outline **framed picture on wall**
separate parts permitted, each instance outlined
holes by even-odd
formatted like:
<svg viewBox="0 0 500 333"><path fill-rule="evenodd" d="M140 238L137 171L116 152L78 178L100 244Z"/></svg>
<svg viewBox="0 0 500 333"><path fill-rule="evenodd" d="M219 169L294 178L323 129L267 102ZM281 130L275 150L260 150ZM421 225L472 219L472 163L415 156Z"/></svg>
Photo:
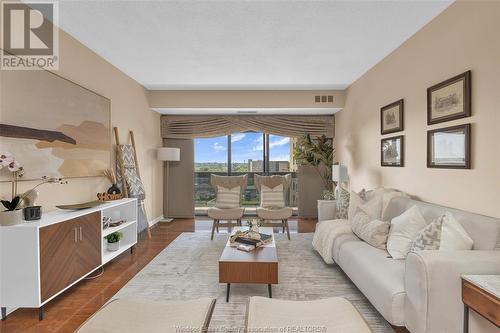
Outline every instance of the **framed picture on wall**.
<svg viewBox="0 0 500 333"><path fill-rule="evenodd" d="M427 138L427 167L432 168L443 168L466 169L470 169L470 141L471 125L469 124L460 125L428 131Z"/></svg>
<svg viewBox="0 0 500 333"><path fill-rule="evenodd" d="M381 166L404 167L404 135L399 136L385 138L381 139Z"/></svg>
<svg viewBox="0 0 500 333"><path fill-rule="evenodd" d="M471 71L463 73L431 87L427 89L427 121L428 125L444 122L451 120L463 118L471 116Z"/></svg>
<svg viewBox="0 0 500 333"><path fill-rule="evenodd" d="M380 113L381 133L382 135L396 132L403 131L404 127L404 103L403 98L399 100L381 108Z"/></svg>

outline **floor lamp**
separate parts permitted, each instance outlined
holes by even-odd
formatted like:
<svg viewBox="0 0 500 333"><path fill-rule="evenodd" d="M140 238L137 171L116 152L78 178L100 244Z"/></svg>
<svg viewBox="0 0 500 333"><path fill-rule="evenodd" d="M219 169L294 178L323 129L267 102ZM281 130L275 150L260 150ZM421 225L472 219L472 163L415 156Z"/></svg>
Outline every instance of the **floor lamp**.
<svg viewBox="0 0 500 333"><path fill-rule="evenodd" d="M166 215L162 221L163 222L171 222L174 218L168 218L169 214L168 194L169 180L169 161L180 161L180 149L178 148L165 147L161 147L157 149L157 158L158 160L166 162L165 175L165 180L166 184L164 187L164 195L165 213Z"/></svg>

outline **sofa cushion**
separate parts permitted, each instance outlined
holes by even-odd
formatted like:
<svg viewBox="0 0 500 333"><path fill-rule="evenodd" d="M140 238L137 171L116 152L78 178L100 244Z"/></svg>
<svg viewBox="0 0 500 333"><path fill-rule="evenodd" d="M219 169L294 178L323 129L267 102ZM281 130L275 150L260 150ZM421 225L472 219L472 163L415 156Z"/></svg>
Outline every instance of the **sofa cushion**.
<svg viewBox="0 0 500 333"><path fill-rule="evenodd" d="M390 223L371 218L362 208L358 208L357 212L353 218L350 222L352 231L360 238L365 241L369 244L377 248L386 249L386 246Z"/></svg>
<svg viewBox="0 0 500 333"><path fill-rule="evenodd" d="M405 264L405 260L395 260L390 258L386 251L375 248L364 242L358 241L347 241L341 245L338 257L337 262L342 269L387 321L396 326L404 326L404 313L405 291L404 282Z"/></svg>
<svg viewBox="0 0 500 333"><path fill-rule="evenodd" d="M339 256L340 250L343 244L347 242L353 242L351 241L359 242L363 242L351 231L341 234L340 234L334 239L332 248L331 249L331 256L337 263Z"/></svg>
<svg viewBox="0 0 500 333"><path fill-rule="evenodd" d="M500 236L500 218L491 217L464 211L447 207L406 198L393 198L387 208L386 215L389 219L399 215L414 205L417 205L426 221L432 221L438 217L443 215L448 211L452 214L457 221L462 225L467 233L473 241L473 250L493 250L495 247Z"/></svg>
<svg viewBox="0 0 500 333"><path fill-rule="evenodd" d="M446 212L444 216L444 221L442 225L440 246L440 250L471 250L473 246L473 241L462 226L454 217L450 212Z"/></svg>
<svg viewBox="0 0 500 333"><path fill-rule="evenodd" d="M387 242L387 250L394 259L405 259L408 253L410 252L412 244L417 237L420 230L422 230L427 224L421 213L416 205L414 205L402 214L392 219L390 230Z"/></svg>
<svg viewBox="0 0 500 333"><path fill-rule="evenodd" d="M352 233L350 225L348 221L341 219L335 220L329 220L321 221L316 224L316 229L313 238L312 244L314 249L320 254L324 261L328 264L334 264L333 258L336 251L332 249L334 248L338 238L346 234L351 235L354 239L359 241L359 239Z"/></svg>

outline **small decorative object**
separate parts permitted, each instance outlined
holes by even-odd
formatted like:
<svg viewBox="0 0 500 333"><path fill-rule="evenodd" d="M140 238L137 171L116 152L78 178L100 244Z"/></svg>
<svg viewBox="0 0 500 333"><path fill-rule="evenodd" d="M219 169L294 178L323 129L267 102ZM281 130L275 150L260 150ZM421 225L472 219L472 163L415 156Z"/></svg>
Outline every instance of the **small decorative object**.
<svg viewBox="0 0 500 333"><path fill-rule="evenodd" d="M120 245L120 241L123 237L123 233L121 232L113 232L105 237L107 241L107 247L108 251L116 251L119 249Z"/></svg>
<svg viewBox="0 0 500 333"><path fill-rule="evenodd" d="M106 178L110 181L112 185L107 191L108 194L120 194L121 192L120 188L117 185L115 174L112 169L105 169L103 173ZM113 199L111 200L115 200L117 199Z"/></svg>
<svg viewBox="0 0 500 333"><path fill-rule="evenodd" d="M471 116L471 71L463 73L431 87L427 89L427 121L428 125L439 123L451 120L463 118Z"/></svg>
<svg viewBox="0 0 500 333"><path fill-rule="evenodd" d="M259 234L259 227L263 225L262 220L258 219L250 219L248 220L248 224L250 228L250 230L248 231Z"/></svg>
<svg viewBox="0 0 500 333"><path fill-rule="evenodd" d="M385 166L402 167L404 166L404 136L400 135L402 136L398 136L387 138L381 139L381 166Z"/></svg>
<svg viewBox="0 0 500 333"><path fill-rule="evenodd" d="M28 206L23 209L24 220L29 221L37 220L41 219L41 206Z"/></svg>
<svg viewBox="0 0 500 333"><path fill-rule="evenodd" d="M67 210L78 210L96 207L102 204L102 202L97 200L96 200L94 201L93 201L82 203L77 204L61 205L56 206L57 208Z"/></svg>
<svg viewBox="0 0 500 333"><path fill-rule="evenodd" d="M11 153L5 152L0 154L0 169L7 168L8 172L12 173L11 177L12 181L11 194L11 200L1 200L1 202L6 209L6 210L0 213L0 225L14 225L22 222L23 220L22 210L21 210L19 205L21 200L21 197L17 195L17 184L19 179L23 176L24 172L23 168L14 158Z"/></svg>
<svg viewBox="0 0 500 333"><path fill-rule="evenodd" d="M470 142L471 124L465 124L461 125L427 131L427 167L432 168L444 168L467 169L471 169L470 160Z"/></svg>
<svg viewBox="0 0 500 333"><path fill-rule="evenodd" d="M327 190L323 190L322 194L323 200L335 200L335 192L333 191Z"/></svg>
<svg viewBox="0 0 500 333"><path fill-rule="evenodd" d="M382 135L396 132L403 131L404 127L404 103L403 98L397 101L385 106L381 108L380 112L381 132Z"/></svg>
<svg viewBox="0 0 500 333"><path fill-rule="evenodd" d="M103 193L99 193L98 192L97 197L99 201L109 201L118 200L123 198L123 194L120 193L116 194Z"/></svg>

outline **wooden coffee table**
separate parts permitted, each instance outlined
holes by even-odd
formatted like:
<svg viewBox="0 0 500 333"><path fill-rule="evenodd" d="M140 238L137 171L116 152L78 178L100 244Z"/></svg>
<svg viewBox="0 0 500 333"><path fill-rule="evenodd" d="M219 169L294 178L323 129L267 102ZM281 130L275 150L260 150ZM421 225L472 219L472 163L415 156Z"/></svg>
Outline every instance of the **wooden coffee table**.
<svg viewBox="0 0 500 333"><path fill-rule="evenodd" d="M229 239L226 245L219 260L219 282L227 284L226 302L229 302L230 287L231 283L267 284L268 288L269 297L272 298L272 284L278 284L278 260L274 238L273 228L260 228L261 233L273 235L273 242L249 252L242 251L230 246ZM233 233L239 230L248 230L248 227L237 227L233 229Z"/></svg>

